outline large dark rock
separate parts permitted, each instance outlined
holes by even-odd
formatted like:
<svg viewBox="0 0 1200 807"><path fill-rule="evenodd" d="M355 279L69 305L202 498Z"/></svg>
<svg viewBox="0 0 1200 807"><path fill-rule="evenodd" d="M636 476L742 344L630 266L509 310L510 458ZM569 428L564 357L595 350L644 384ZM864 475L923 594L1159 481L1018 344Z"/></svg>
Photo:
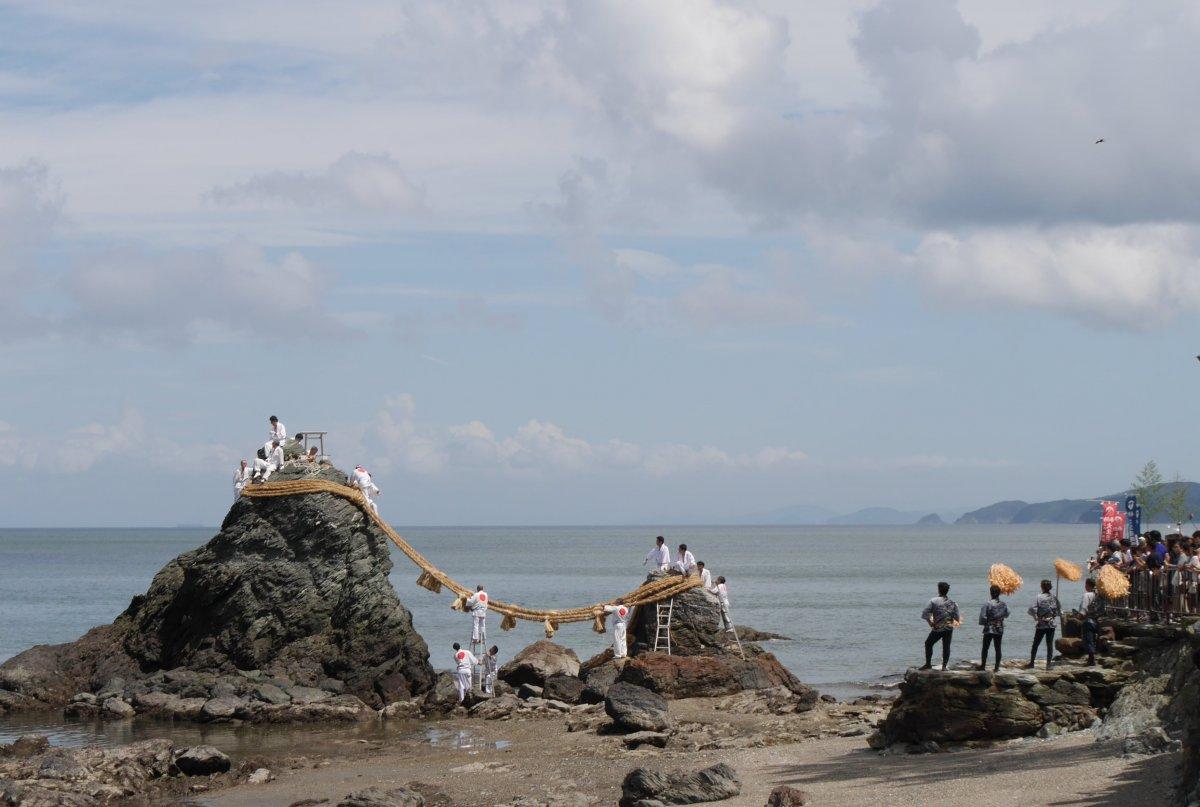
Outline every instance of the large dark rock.
<svg viewBox="0 0 1200 807"><path fill-rule="evenodd" d="M348 794L345 799L338 803L337 807L422 807L426 804L424 797L419 793L407 787L403 787L384 790L374 787Z"/></svg>
<svg viewBox="0 0 1200 807"><path fill-rule="evenodd" d="M695 772L670 771L663 772L640 768L632 770L625 778L622 785L621 807L631 807L641 801L657 802L666 805L679 805L719 801L735 797L741 793L741 785L736 771L724 762Z"/></svg>
<svg viewBox="0 0 1200 807"><path fill-rule="evenodd" d="M581 679L575 676L557 674L547 678L544 685L542 697L563 702L569 704L577 704L582 701L585 685Z"/></svg>
<svg viewBox="0 0 1200 807"><path fill-rule="evenodd" d="M633 684L618 682L609 688L605 701L605 712L614 722L618 728L631 732L639 731L663 732L671 726L667 703L661 696L647 689Z"/></svg>
<svg viewBox="0 0 1200 807"><path fill-rule="evenodd" d="M184 698L246 698L275 708L261 714L303 716L320 710L285 703L287 686L335 686L375 707L428 690L435 681L426 646L387 578L392 566L386 536L351 502L326 492L266 499L240 498L230 510L219 533L208 544L171 560L154 578L146 594L137 596L113 623L92 630L75 643L31 648L0 666L0 703L6 709L63 705L77 693L96 693L114 681L127 699L139 692L166 691ZM273 475L273 480L315 478L343 482L345 474L331 467L294 464Z"/></svg>
<svg viewBox="0 0 1200 807"><path fill-rule="evenodd" d="M817 691L803 684L771 654L746 645L746 659L731 653L714 653L692 656L667 654L659 652L644 653L629 661L620 671L619 680L640 685L669 698L710 697L727 695L749 690L765 690L783 687L795 694L801 711L813 708L818 698Z"/></svg>
<svg viewBox="0 0 1200 807"><path fill-rule="evenodd" d="M232 765L228 756L213 746L202 745L186 749L176 756L175 763L180 772L189 776L205 776L228 771Z"/></svg>
<svg viewBox="0 0 1200 807"><path fill-rule="evenodd" d="M510 661L502 666L497 673L499 679L513 686L528 684L542 686L549 677L556 675L578 676L580 669L580 661L574 651L543 638L520 650Z"/></svg>
<svg viewBox="0 0 1200 807"><path fill-rule="evenodd" d="M675 597L671 626L671 646L673 655L700 655L725 650L726 639L722 626L719 603L716 596L701 587L695 587ZM629 632L629 646L632 654L636 655L653 650L657 623L655 604L635 609ZM663 572L653 572L647 578L647 582L660 579L669 575Z"/></svg>

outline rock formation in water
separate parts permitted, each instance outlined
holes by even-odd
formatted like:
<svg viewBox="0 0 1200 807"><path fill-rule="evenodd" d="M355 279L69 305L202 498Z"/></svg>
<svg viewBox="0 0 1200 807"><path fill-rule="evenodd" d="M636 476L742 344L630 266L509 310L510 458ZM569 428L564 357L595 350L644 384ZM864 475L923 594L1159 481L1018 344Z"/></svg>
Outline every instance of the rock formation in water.
<svg viewBox="0 0 1200 807"><path fill-rule="evenodd" d="M230 508L220 531L207 545L179 556L158 572L145 595L135 596L127 609L111 624L95 628L74 643L35 647L0 665L0 712L70 704L74 712L120 717L129 709L203 720L276 720L355 717L371 708L427 691L435 682L426 646L387 578L392 567L388 539L351 502L324 492L274 498L241 498ZM334 467L289 463L272 480L314 478L343 482L346 475Z"/></svg>

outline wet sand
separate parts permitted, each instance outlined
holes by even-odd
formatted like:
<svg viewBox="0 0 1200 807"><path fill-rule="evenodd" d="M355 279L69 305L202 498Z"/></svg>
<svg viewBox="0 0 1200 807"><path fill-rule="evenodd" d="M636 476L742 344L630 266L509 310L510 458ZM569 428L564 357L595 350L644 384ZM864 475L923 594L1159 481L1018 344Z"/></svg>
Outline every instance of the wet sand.
<svg viewBox="0 0 1200 807"><path fill-rule="evenodd" d="M299 801L327 799L334 806L350 792L372 786L387 788L417 782L431 804L504 805L520 797L539 799L526 804L613 805L618 801L622 778L634 767L695 769L725 761L739 771L743 785L742 796L720 804L762 806L774 785L787 784L810 792L813 805L941 805L971 807L1003 805L1167 805L1177 754L1123 759L1109 746L1096 745L1088 730L1047 740L1015 741L990 748L921 755L883 755L866 747L865 736L838 737L839 717L823 707L808 715L781 717L719 713L703 700L671 703L677 722L706 724L724 732L724 744L736 746L710 750L625 750L618 737L587 731L567 732L565 719L552 717L496 722L460 718L437 722L440 739L434 743L413 739L396 742L349 740L340 753L291 759L262 759L279 778L265 785L243 784L221 792L194 795L187 803L213 807L289 807Z"/></svg>

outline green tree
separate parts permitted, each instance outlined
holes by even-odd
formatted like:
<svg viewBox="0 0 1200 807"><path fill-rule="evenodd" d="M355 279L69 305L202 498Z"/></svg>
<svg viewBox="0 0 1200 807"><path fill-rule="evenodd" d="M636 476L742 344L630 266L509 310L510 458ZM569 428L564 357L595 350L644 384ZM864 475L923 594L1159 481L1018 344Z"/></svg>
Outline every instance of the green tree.
<svg viewBox="0 0 1200 807"><path fill-rule="evenodd" d="M1162 507L1164 513L1171 524L1181 524L1188 520L1188 507L1187 500L1188 486L1177 472L1173 478L1170 486L1165 491L1163 495Z"/></svg>
<svg viewBox="0 0 1200 807"><path fill-rule="evenodd" d="M1156 515L1162 513L1165 503L1164 479L1155 461L1151 459L1147 461L1131 485L1131 491L1136 497L1142 509L1144 523L1149 524Z"/></svg>

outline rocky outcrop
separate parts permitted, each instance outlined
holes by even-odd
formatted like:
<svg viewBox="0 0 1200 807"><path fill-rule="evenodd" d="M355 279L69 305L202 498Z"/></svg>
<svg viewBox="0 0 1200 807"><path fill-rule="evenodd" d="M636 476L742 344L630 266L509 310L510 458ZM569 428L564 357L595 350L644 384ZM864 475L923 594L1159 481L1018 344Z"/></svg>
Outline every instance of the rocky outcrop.
<svg viewBox="0 0 1200 807"><path fill-rule="evenodd" d="M1060 667L1051 671L993 672L925 671L909 670L901 686L901 691L873 744L878 747L898 743L952 742L1005 739L1037 734L1046 724L1067 729L1086 728L1094 723L1100 711L1111 705L1130 677L1130 673L1098 667Z"/></svg>
<svg viewBox="0 0 1200 807"><path fill-rule="evenodd" d="M110 748L42 748L38 753L0 758L0 804L18 806L97 807L125 802L134 798L145 799L157 785L173 773L173 744L168 740L156 739Z"/></svg>
<svg viewBox="0 0 1200 807"><path fill-rule="evenodd" d="M663 772L640 768L632 770L624 779L622 785L621 807L633 807L640 804L680 805L719 801L735 797L741 793L741 784L736 771L726 763L720 764L694 772L673 771Z"/></svg>
<svg viewBox="0 0 1200 807"><path fill-rule="evenodd" d="M747 690L772 689L782 686L792 691L803 708L811 708L817 701L818 693L805 685L772 655L748 640L742 640L740 653L732 635L723 630L718 599L711 593L697 586L675 598L671 623L671 654L653 650L657 620L654 605L636 609L630 629L630 660L617 672L619 680L643 686L668 698L724 696ZM584 665L583 679L589 691L606 685L604 660L597 657ZM647 580L659 579L665 573L655 572ZM775 634L761 634L778 639Z"/></svg>
<svg viewBox="0 0 1200 807"><path fill-rule="evenodd" d="M232 506L219 533L207 545L175 558L155 576L146 594L137 596L113 623L92 630L75 643L31 648L0 666L0 711L61 706L75 699L75 712L105 717L124 711L112 698L138 711L196 720L283 720L357 717L366 710L428 690L434 681L427 648L389 582L389 540L350 502L327 492L275 498L242 498ZM273 479L319 478L343 482L344 474L331 466L287 464Z"/></svg>

